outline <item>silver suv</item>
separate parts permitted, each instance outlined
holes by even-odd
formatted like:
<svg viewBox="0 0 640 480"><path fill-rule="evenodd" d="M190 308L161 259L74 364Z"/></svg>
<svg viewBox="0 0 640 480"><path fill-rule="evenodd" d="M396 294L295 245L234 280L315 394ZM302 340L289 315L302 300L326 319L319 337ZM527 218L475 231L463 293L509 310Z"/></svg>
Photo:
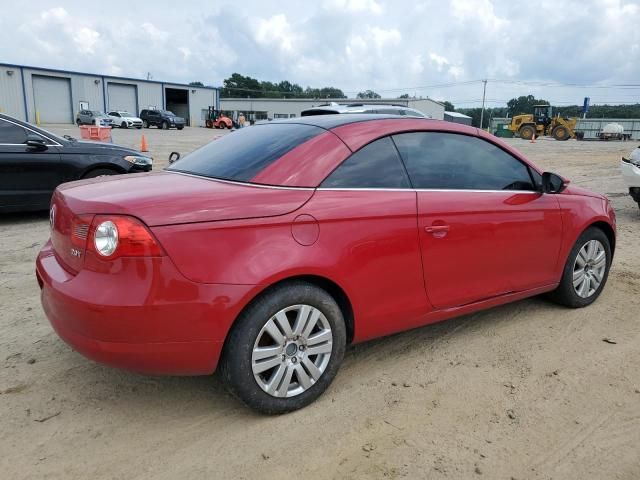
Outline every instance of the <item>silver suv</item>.
<svg viewBox="0 0 640 480"><path fill-rule="evenodd" d="M375 114L398 115L421 118L432 118L419 111L402 105L392 104L368 104L360 103L340 104L332 102L330 103L321 105L302 111L301 116L325 115L330 114L372 113Z"/></svg>

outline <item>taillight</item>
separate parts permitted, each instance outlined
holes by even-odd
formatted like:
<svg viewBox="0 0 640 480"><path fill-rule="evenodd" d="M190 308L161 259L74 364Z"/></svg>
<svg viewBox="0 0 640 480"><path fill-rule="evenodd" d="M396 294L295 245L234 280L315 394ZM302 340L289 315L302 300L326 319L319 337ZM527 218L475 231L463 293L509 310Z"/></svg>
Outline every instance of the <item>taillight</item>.
<svg viewBox="0 0 640 480"><path fill-rule="evenodd" d="M94 217L93 221L89 230L89 236L87 244L87 249L97 254L97 257L110 260L119 257L148 257L163 256L164 252L151 233L144 224L135 218L126 216L106 215L99 215Z"/></svg>

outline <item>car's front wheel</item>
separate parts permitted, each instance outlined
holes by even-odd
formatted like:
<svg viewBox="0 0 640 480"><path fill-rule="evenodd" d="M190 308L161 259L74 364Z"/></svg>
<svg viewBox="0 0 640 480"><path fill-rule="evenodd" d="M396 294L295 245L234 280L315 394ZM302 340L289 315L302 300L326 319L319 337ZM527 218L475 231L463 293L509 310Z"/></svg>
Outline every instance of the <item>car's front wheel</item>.
<svg viewBox="0 0 640 480"><path fill-rule="evenodd" d="M120 128L127 129L125 128L129 128L128 127L127 123L123 121L120 126Z"/></svg>
<svg viewBox="0 0 640 480"><path fill-rule="evenodd" d="M229 335L223 353L220 366L222 376L229 390L248 406L263 413L274 414L283 413L304 407L319 397L327 388L335 376L343 359L346 342L346 330L342 312L333 297L324 290L306 282L296 281L275 287L256 300L241 314Z"/></svg>
<svg viewBox="0 0 640 480"><path fill-rule="evenodd" d="M167 130L169 129L169 125L168 122L164 121L163 121L160 128L164 129L162 130Z"/></svg>
<svg viewBox="0 0 640 480"><path fill-rule="evenodd" d="M567 259L560 284L555 291L551 293L551 298L558 303L573 308L581 308L589 305L597 299L606 283L608 276L612 258L611 246L608 237L600 228L590 227L580 236L574 245Z"/></svg>

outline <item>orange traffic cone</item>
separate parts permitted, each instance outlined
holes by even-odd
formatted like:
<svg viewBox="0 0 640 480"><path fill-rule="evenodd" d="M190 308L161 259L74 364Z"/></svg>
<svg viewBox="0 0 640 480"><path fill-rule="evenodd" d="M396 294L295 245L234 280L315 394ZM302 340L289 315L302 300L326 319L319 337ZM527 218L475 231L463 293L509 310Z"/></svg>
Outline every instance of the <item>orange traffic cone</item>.
<svg viewBox="0 0 640 480"><path fill-rule="evenodd" d="M534 132L531 138L530 143L536 143L536 133Z"/></svg>
<svg viewBox="0 0 640 480"><path fill-rule="evenodd" d="M148 147L146 139L144 135L142 135L141 138L140 151L143 152L149 152Z"/></svg>

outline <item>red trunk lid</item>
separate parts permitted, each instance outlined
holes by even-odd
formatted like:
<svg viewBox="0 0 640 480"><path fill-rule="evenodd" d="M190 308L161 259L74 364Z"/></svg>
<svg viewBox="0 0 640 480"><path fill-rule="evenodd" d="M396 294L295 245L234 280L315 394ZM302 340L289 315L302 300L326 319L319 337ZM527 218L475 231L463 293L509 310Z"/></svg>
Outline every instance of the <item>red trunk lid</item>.
<svg viewBox="0 0 640 480"><path fill-rule="evenodd" d="M305 203L313 194L313 189L270 187L222 181L171 172L151 173L106 177L67 183L58 188L57 194L74 214L119 214L137 217L150 227L164 225L275 216L282 215L295 210Z"/></svg>

